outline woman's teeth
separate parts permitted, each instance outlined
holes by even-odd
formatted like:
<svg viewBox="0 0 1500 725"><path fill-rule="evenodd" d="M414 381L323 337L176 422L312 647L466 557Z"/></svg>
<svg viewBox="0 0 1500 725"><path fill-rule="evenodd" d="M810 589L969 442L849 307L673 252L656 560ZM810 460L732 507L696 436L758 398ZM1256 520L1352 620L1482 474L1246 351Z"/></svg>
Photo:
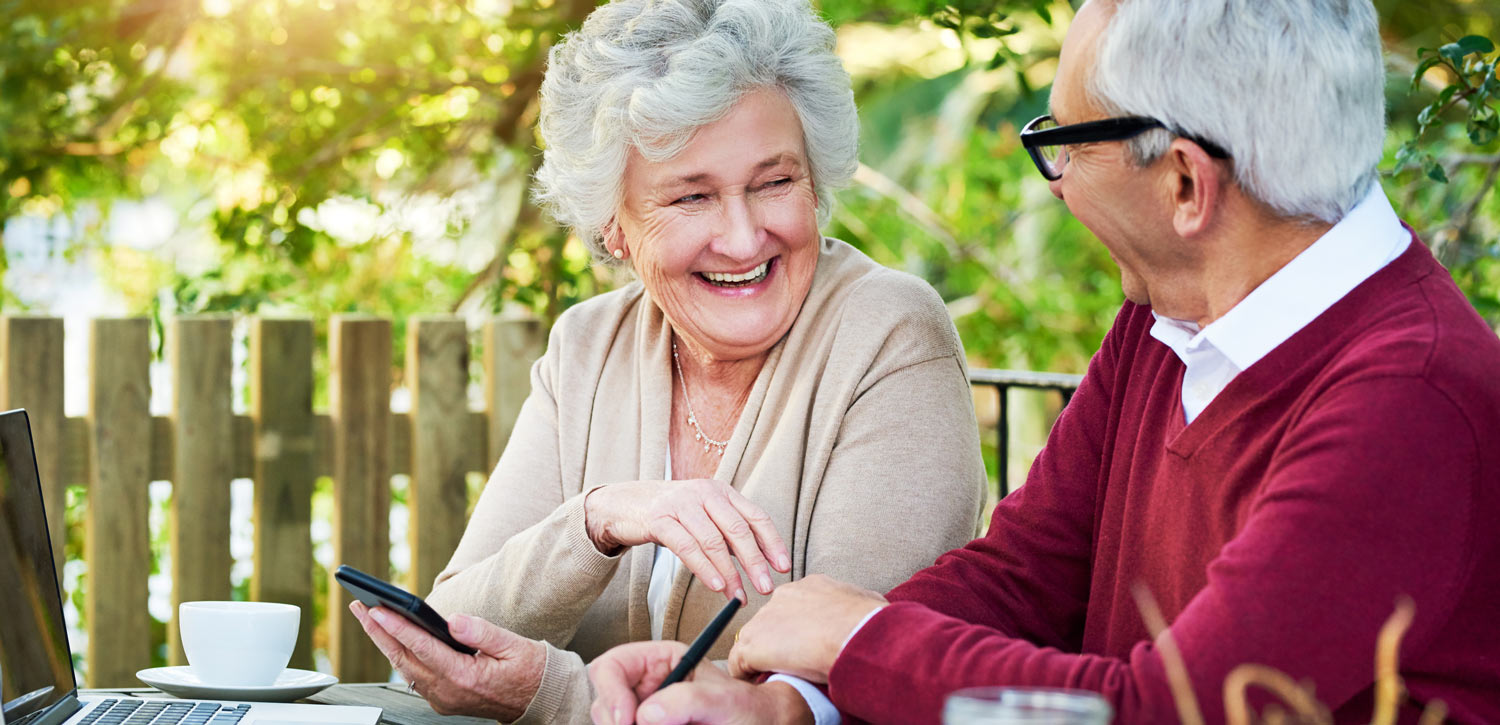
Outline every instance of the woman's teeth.
<svg viewBox="0 0 1500 725"><path fill-rule="evenodd" d="M716 286L735 287L758 283L764 279L768 272L770 260L768 260L757 267L747 272L739 274L731 274L707 272L699 273L703 278Z"/></svg>

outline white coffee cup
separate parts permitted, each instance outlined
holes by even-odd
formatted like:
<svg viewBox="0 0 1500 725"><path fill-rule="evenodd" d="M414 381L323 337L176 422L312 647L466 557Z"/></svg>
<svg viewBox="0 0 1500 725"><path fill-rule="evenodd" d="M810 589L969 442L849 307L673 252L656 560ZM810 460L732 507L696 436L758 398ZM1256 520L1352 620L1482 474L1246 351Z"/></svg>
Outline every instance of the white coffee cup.
<svg viewBox="0 0 1500 725"><path fill-rule="evenodd" d="M182 645L194 675L202 682L209 685L250 687L272 685L287 666L296 643L300 620L300 608L291 604L235 601L198 601L180 603L178 614L178 623Z"/></svg>

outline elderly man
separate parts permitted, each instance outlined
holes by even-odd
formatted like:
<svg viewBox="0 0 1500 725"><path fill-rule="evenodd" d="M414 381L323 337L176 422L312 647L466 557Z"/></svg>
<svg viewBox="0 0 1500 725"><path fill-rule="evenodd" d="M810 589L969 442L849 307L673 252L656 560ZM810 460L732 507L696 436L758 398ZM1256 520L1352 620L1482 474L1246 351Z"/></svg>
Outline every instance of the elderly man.
<svg viewBox="0 0 1500 725"><path fill-rule="evenodd" d="M1023 130L1023 141L1057 196L1106 244L1120 268L1127 301L1022 489L996 507L988 535L947 554L884 597L821 577L784 586L741 632L728 664L736 675L782 672L820 683L844 716L883 722L935 722L949 692L975 685L1082 688L1102 693L1124 723L1172 721L1177 717L1161 638L1152 640L1132 592L1144 588L1158 600L1206 720L1225 720L1224 678L1243 662L1270 666L1311 685L1337 722L1368 722L1375 707L1374 666L1377 632L1403 596L1415 601L1415 620L1401 644L1400 673L1410 694L1399 719L1413 722L1423 706L1440 699L1457 721L1500 722L1500 391L1500 343L1422 244L1399 221L1375 179L1383 142L1383 68L1375 13L1368 0L1093 0L1081 8L1066 38L1052 94L1052 113ZM692 684L665 689L632 710L679 648L648 643L604 657L595 667L600 719L733 721L736 700L754 697L701 668Z"/></svg>

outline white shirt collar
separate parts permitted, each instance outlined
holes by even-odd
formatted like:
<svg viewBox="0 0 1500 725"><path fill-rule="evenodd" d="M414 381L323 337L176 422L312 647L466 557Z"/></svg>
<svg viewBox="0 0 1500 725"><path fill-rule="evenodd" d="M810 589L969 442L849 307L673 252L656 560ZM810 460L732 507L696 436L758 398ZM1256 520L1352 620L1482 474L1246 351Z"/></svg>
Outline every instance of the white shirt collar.
<svg viewBox="0 0 1500 725"><path fill-rule="evenodd" d="M1151 331L1152 336L1170 347L1186 364L1189 353L1210 344L1241 372L1276 348L1404 251L1412 240L1378 183L1374 183L1366 197L1325 234L1252 291L1224 315L1200 330L1195 322L1167 318L1152 312L1157 321Z"/></svg>

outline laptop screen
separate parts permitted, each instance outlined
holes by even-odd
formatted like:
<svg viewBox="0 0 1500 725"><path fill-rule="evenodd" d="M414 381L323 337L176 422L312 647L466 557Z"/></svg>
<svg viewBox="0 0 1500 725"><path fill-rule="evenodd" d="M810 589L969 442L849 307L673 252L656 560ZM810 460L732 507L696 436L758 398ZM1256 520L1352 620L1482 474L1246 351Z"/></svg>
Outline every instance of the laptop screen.
<svg viewBox="0 0 1500 725"><path fill-rule="evenodd" d="M76 687L58 585L27 416L22 410L0 414L0 613L0 690L5 724L25 723L75 691Z"/></svg>

